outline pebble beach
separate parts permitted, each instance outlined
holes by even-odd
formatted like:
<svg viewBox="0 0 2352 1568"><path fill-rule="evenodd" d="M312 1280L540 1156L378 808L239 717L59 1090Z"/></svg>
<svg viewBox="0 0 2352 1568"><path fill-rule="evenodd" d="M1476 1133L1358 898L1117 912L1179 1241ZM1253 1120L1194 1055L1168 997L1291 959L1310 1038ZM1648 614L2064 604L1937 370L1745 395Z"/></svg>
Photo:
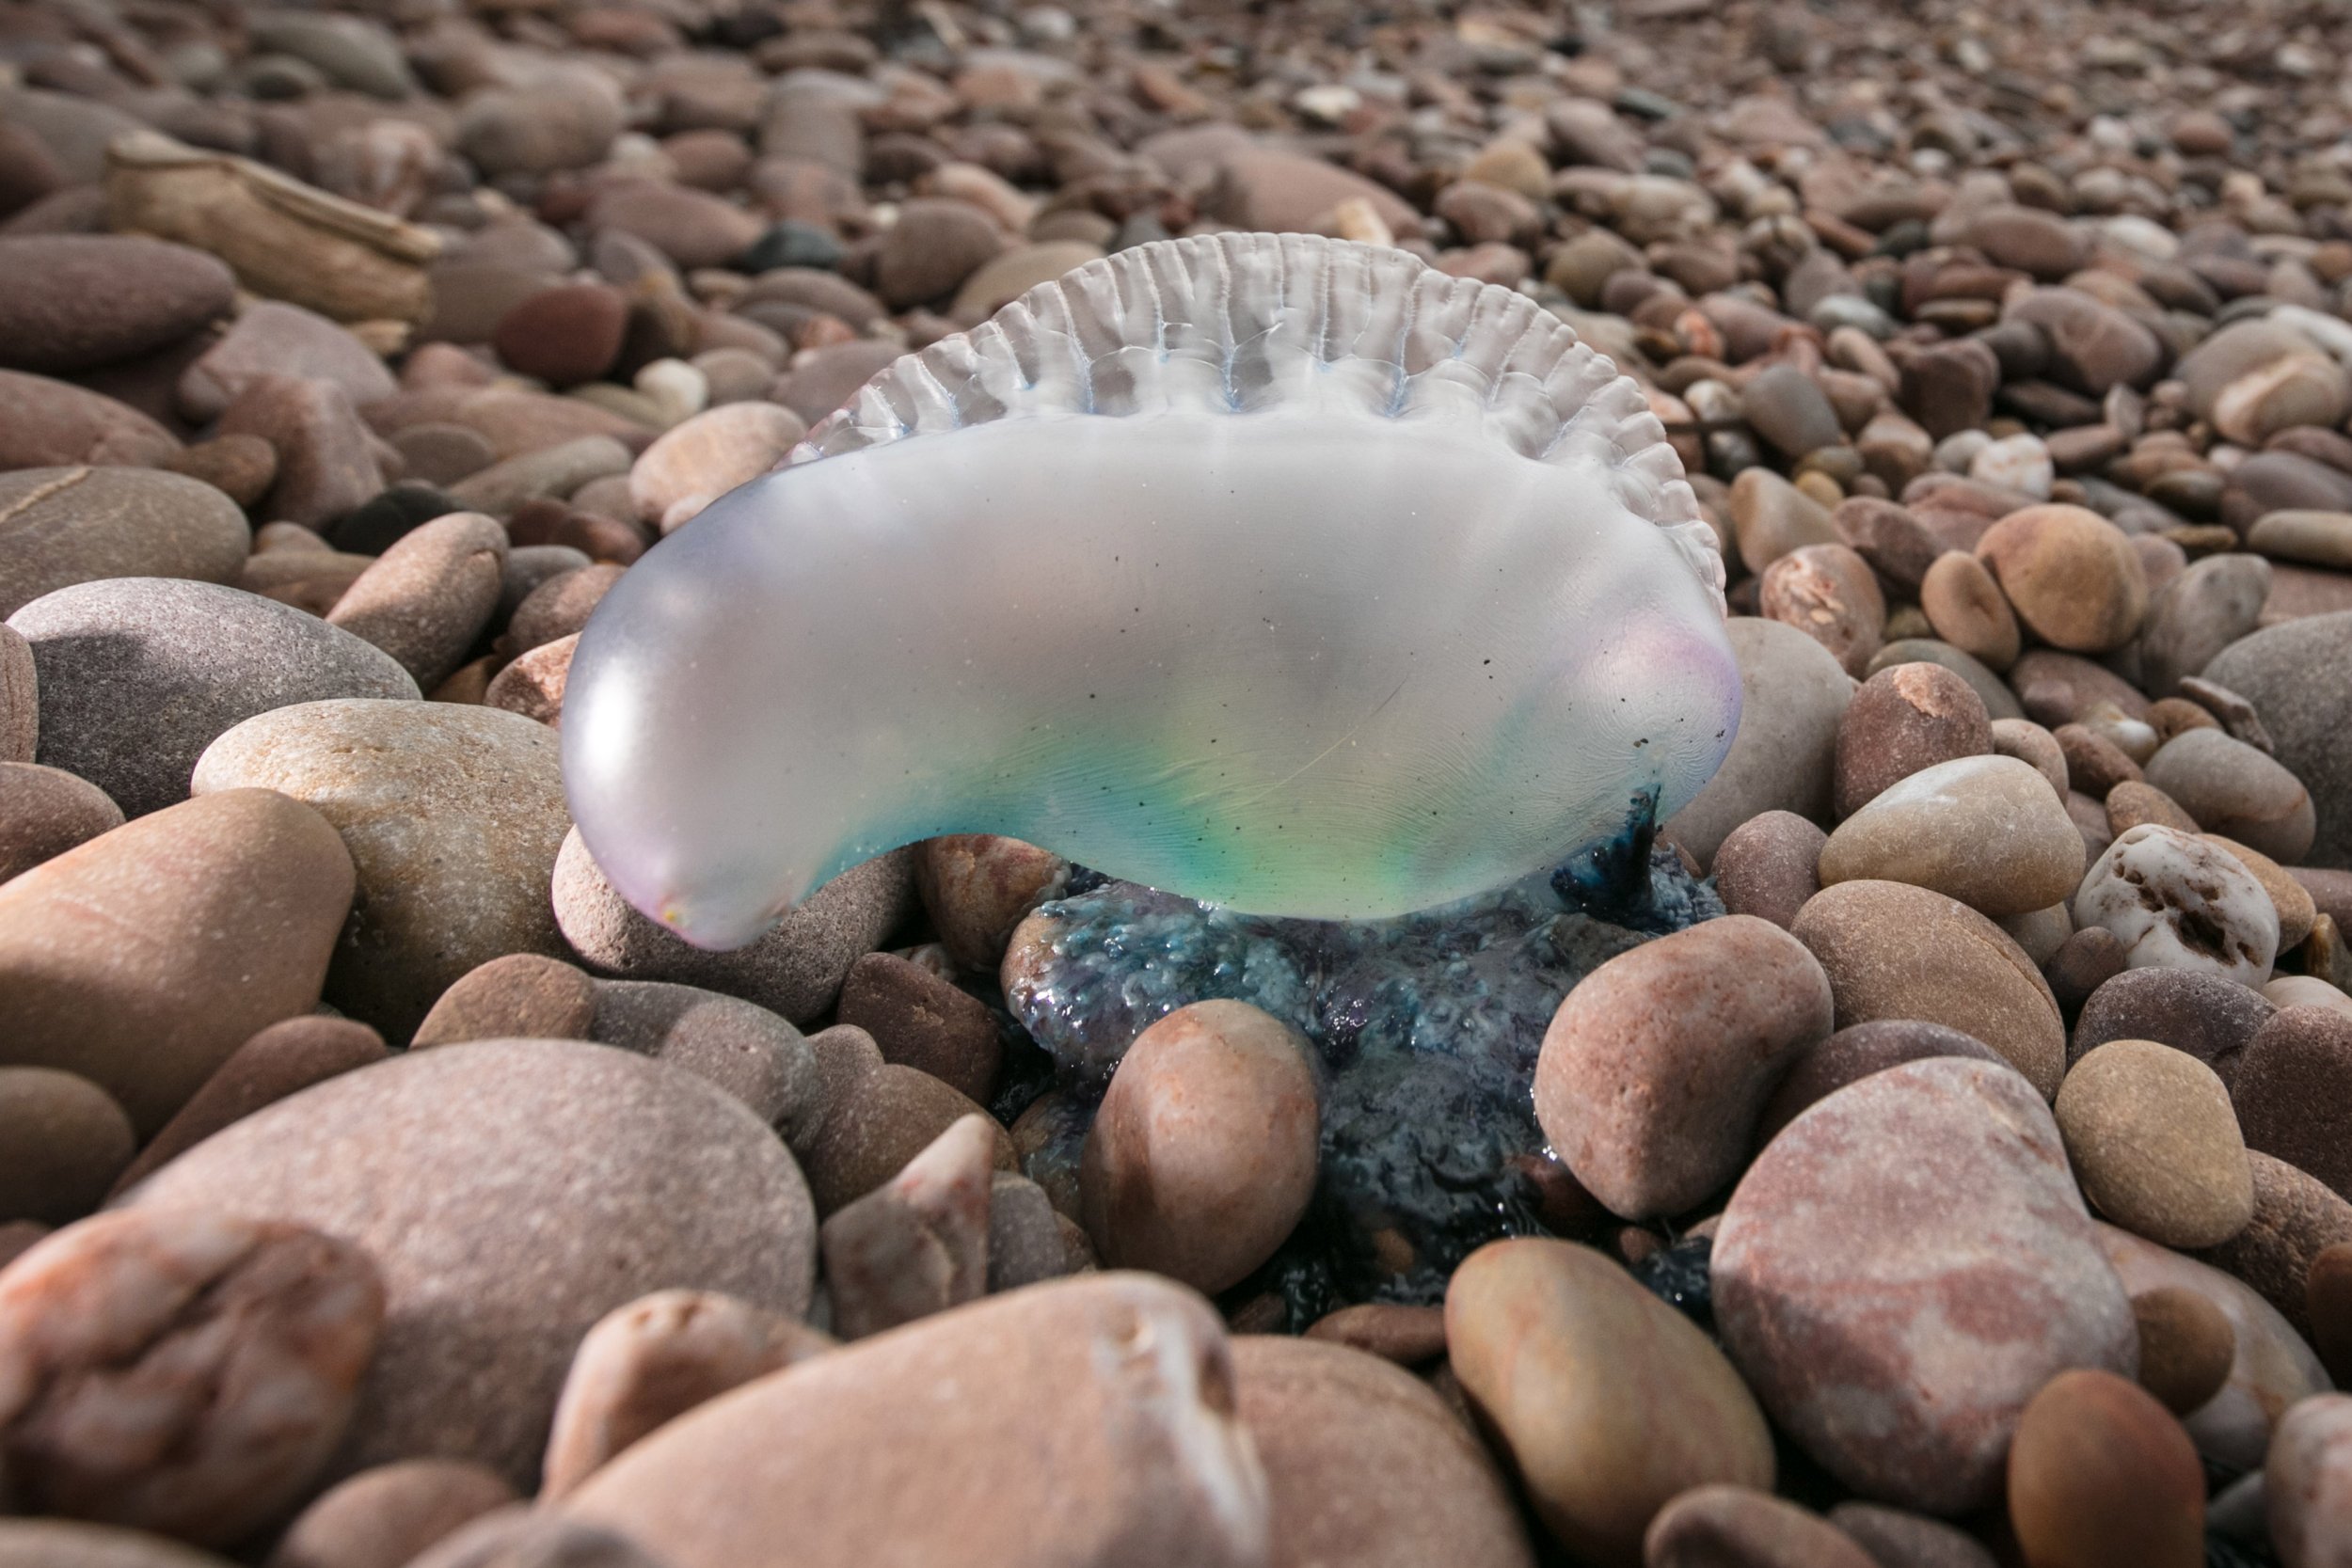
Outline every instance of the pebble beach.
<svg viewBox="0 0 2352 1568"><path fill-rule="evenodd" d="M2352 1568L2352 17L2308 3L1607 0L1583 5L872 0L0 0L0 1568ZM573 657L606 594L717 499L774 469L875 377L1089 262L1220 233L1315 235L1391 249L1563 323L1633 382L1716 544L1742 714L1720 769L1630 845L1459 904L1355 922L1249 915L999 833L929 837L852 864L744 947L695 947L625 898L575 826L564 736ZM910 563L906 626L936 588Z"/></svg>

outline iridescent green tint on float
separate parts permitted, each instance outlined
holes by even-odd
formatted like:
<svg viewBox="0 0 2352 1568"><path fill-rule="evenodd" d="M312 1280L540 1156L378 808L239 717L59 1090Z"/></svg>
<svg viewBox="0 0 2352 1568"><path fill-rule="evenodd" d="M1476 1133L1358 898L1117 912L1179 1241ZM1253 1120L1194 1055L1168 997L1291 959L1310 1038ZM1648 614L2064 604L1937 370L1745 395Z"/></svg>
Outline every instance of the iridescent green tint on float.
<svg viewBox="0 0 2352 1568"><path fill-rule="evenodd" d="M1690 800L1720 764L1738 722L1740 681L1722 626L1722 570L1711 534L1640 390L1545 310L1508 290L1445 277L1406 253L1305 236L1241 234L1157 243L1089 264L882 373L775 471L725 496L626 575L590 621L572 668L563 733L567 793L590 852L630 902L702 945L739 945L843 869L903 843L948 832L1005 832L1119 877L1253 913L1333 919L1390 916L1510 885Z"/></svg>

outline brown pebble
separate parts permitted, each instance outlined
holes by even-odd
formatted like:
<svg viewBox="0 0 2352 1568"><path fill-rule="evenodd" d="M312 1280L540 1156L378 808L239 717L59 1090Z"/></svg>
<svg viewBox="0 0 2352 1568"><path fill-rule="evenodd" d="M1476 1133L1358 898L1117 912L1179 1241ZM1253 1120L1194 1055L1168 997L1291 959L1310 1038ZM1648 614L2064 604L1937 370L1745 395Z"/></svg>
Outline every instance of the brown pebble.
<svg viewBox="0 0 2352 1568"><path fill-rule="evenodd" d="M607 1314L587 1332L574 1356L557 1404L543 1471L542 1502L561 1498L611 1458L667 1421L739 1385L834 1348L834 1339L791 1317L714 1291L666 1290L640 1298Z"/></svg>
<svg viewBox="0 0 2352 1568"><path fill-rule="evenodd" d="M848 1204L825 1220L820 1232L825 1276L831 1291L835 1332L846 1341L863 1338L976 1299L987 1290L993 1155L1003 1132L984 1114L961 1117L882 1186Z"/></svg>
<svg viewBox="0 0 2352 1568"><path fill-rule="evenodd" d="M2114 784L2106 794L2104 808L2109 832L2118 837L2137 826L2152 823L2187 832L2196 832L2199 827L2192 817L2161 790L2146 783L2127 779Z"/></svg>
<svg viewBox="0 0 2352 1568"><path fill-rule="evenodd" d="M607 1528L517 1505L490 1512L460 1527L410 1562L406 1568L667 1568L628 1536Z"/></svg>
<svg viewBox="0 0 2352 1568"><path fill-rule="evenodd" d="M2196 1254L2197 1259L2232 1275L2255 1291L2308 1338L2311 1331L2308 1276L2315 1259L2328 1248L2352 1240L2352 1205L2312 1176L2287 1163L2251 1149L2247 1156L2254 1177L2255 1211L2252 1221L2227 1243Z"/></svg>
<svg viewBox="0 0 2352 1568"><path fill-rule="evenodd" d="M2172 1415L2138 1386L2110 1372L2091 1369L2059 1372L2026 1405L2010 1446L2008 1465L2010 1518L2027 1561L2042 1568L2203 1568L2204 1474L2194 1446Z"/></svg>
<svg viewBox="0 0 2352 1568"><path fill-rule="evenodd" d="M1645 1535L1642 1557L1643 1568L1877 1568L1870 1554L1829 1521L1770 1493L1742 1486L1713 1483L1682 1493L1656 1516Z"/></svg>
<svg viewBox="0 0 2352 1568"><path fill-rule="evenodd" d="M268 1026L239 1047L150 1142L115 1182L112 1196L126 1192L172 1158L244 1117L310 1085L387 1057L386 1044L375 1030L358 1021L309 1014Z"/></svg>
<svg viewBox="0 0 2352 1568"><path fill-rule="evenodd" d="M29 1220L54 1226L83 1217L97 1206L117 1176L130 1161L136 1143L127 1114L101 1086L72 1073L44 1067L0 1067L0 1221Z"/></svg>
<svg viewBox="0 0 2352 1568"><path fill-rule="evenodd" d="M2073 932L2044 966L2044 974L2063 1012L2072 1018L2100 987L2124 971L2127 957L2121 940L2103 927L2090 927Z"/></svg>
<svg viewBox="0 0 2352 1568"><path fill-rule="evenodd" d="M295 1226L184 1209L166 1215L135 1210L105 1213L48 1237L0 1275L0 1450L7 1451L10 1501L16 1508L159 1531L209 1546L237 1542L294 1500L326 1463L350 1418L385 1315L385 1289L367 1254L350 1243Z"/></svg>
<svg viewBox="0 0 2352 1568"><path fill-rule="evenodd" d="M2139 1384L2174 1414L2185 1418L2217 1394L2228 1379L2236 1352L2235 1331L2218 1307L2205 1294L2184 1287L2165 1286L2133 1295L2132 1306L2140 1338Z"/></svg>
<svg viewBox="0 0 2352 1568"><path fill-rule="evenodd" d="M1835 810L1842 820L1900 779L1935 764L1993 752L1991 721L1983 702L1962 677L1934 664L1910 663L1885 668L1860 686L1838 726L1835 766Z"/></svg>
<svg viewBox="0 0 2352 1568"><path fill-rule="evenodd" d="M65 769L24 762L0 761L0 883L120 826L125 818L121 808L97 785Z"/></svg>
<svg viewBox="0 0 2352 1568"><path fill-rule="evenodd" d="M1880 1568L1998 1568L1993 1553L1972 1536L1953 1525L1892 1507L1856 1500L1837 1503L1829 1513L1830 1521L1863 1546Z"/></svg>
<svg viewBox="0 0 2352 1568"><path fill-rule="evenodd" d="M1954 1056L1998 1063L2005 1060L1988 1045L1959 1030L1917 1020L1885 1019L1853 1024L1831 1035L1799 1059L1781 1081L1758 1118L1754 1142L1759 1148L1802 1113L1829 1095L1873 1073L1915 1060L1939 1056Z"/></svg>
<svg viewBox="0 0 2352 1568"><path fill-rule="evenodd" d="M2231 1094L2249 1147L2285 1161L2348 1198L2352 1198L2352 1016L2324 1006L2283 1007L2259 1028L2246 1044L2231 1082Z"/></svg>
<svg viewBox="0 0 2352 1568"><path fill-rule="evenodd" d="M2145 572L2125 533L2099 515L2078 505L2048 504L2027 507L2000 518L1978 542L1976 549L2025 625L2053 647L2096 654L2123 645L2138 630L2150 602Z"/></svg>
<svg viewBox="0 0 2352 1568"><path fill-rule="evenodd" d="M2313 1259L2306 1279L2307 1307L2313 1342L2332 1380L2340 1386L2352 1383L2352 1243L2340 1243L2324 1248Z"/></svg>
<svg viewBox="0 0 2352 1568"><path fill-rule="evenodd" d="M947 981L892 953L870 953L851 963L836 1008L836 1022L865 1029L881 1048L884 1060L917 1069L946 1083L977 1102L985 1103L993 1097L1002 1067L1002 1048L994 1019L984 1003Z"/></svg>
<svg viewBox="0 0 2352 1568"><path fill-rule="evenodd" d="M1946 552L1931 564L1919 585L1920 604L1937 636L1997 672L2007 670L2018 657L2022 641L2016 620L1991 572L1973 555L1958 550Z"/></svg>
<svg viewBox="0 0 2352 1568"><path fill-rule="evenodd" d="M1823 645L1850 674L1859 677L1880 646L1887 612L1883 598L1870 566L1854 550L1842 544L1805 545L1772 561L1762 571L1758 606L1763 616L1794 626Z"/></svg>
<svg viewBox="0 0 2352 1568"><path fill-rule="evenodd" d="M942 1081L910 1067L885 1062L858 1076L842 1100L830 1110L806 1152L803 1168L819 1215L828 1215L885 1183L961 1117L983 1113L981 1107ZM1008 1170L1016 1169L1011 1142L999 1130L993 1167ZM824 1056L818 1056L820 1074L824 1069Z"/></svg>
<svg viewBox="0 0 2352 1568"><path fill-rule="evenodd" d="M2066 760L2071 787L2101 802L2120 784L2145 782L2140 768L2107 737L2081 723L2067 723L2053 732Z"/></svg>
<svg viewBox="0 0 2352 1568"><path fill-rule="evenodd" d="M1214 999L1179 1007L1148 1026L1132 1044L1114 1073L1085 1146L1080 1184L1086 1227L1102 1258L1114 1268L1151 1268L1209 1292L1228 1289L1265 1260L1298 1224L1313 1193L1318 1166L1319 1105L1311 1046L1295 1029L1246 1003Z"/></svg>
<svg viewBox="0 0 2352 1568"><path fill-rule="evenodd" d="M2045 777L2062 800L2066 798L2072 785L2063 752L2051 732L2031 721L2021 719L1994 719L1990 723L1994 752L2027 762Z"/></svg>
<svg viewBox="0 0 2352 1568"><path fill-rule="evenodd" d="M508 710L553 728L560 728L570 664L580 638L576 634L530 649L499 671L485 688L480 701L485 705Z"/></svg>
<svg viewBox="0 0 2352 1568"><path fill-rule="evenodd" d="M596 982L577 966L537 954L516 953L495 958L469 971L444 991L420 1024L411 1043L414 1048L501 1037L589 1039L596 1007Z"/></svg>
<svg viewBox="0 0 2352 1568"><path fill-rule="evenodd" d="M266 1560L265 1568L401 1568L469 1521L518 1500L515 1490L489 1467L464 1461L426 1458L397 1462L359 1472L315 1498L283 1533Z"/></svg>
<svg viewBox="0 0 2352 1568"><path fill-rule="evenodd" d="M993 975L1002 959L1012 930L1036 905L1059 895L1066 885L1071 865L1061 856L1014 839L986 833L935 837L917 846L914 861L916 888L944 944L962 968Z"/></svg>
<svg viewBox="0 0 2352 1568"><path fill-rule="evenodd" d="M1323 1316L1304 1331L1307 1338L1330 1339L1406 1367L1416 1367L1444 1354L1446 1347L1444 1317L1441 1307L1387 1303L1361 1303L1338 1308Z"/></svg>
<svg viewBox="0 0 2352 1568"><path fill-rule="evenodd" d="M1756 916L1787 928L1805 901L1820 889L1816 869L1827 835L1821 828L1804 817L1787 811L1767 811L1734 829L1718 848L1711 870L1728 912Z"/></svg>
<svg viewBox="0 0 2352 1568"><path fill-rule="evenodd" d="M1348 1564L1353 1568L1533 1568L1535 1560L1519 1513L1490 1453L1425 1385L1387 1360L1320 1338L1242 1335L1232 1340L1237 1415L1252 1438L1266 1475L1271 1542L1268 1568Z"/></svg>

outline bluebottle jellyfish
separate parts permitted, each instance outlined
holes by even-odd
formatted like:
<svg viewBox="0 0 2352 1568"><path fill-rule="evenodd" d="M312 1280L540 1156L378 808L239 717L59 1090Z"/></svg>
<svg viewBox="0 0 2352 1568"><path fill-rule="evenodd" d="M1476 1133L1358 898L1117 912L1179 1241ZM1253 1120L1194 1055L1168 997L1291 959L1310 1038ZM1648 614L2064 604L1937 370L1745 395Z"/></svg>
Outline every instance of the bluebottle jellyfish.
<svg viewBox="0 0 2352 1568"><path fill-rule="evenodd" d="M1328 919L1391 916L1510 886L1681 805L1714 773L1737 728L1740 684L1723 627L1723 570L1710 531L1642 392L1554 316L1513 291L1448 277L1406 252L1301 235L1224 234L1146 245L1086 265L881 373L773 471L725 495L628 573L593 616L572 664L563 738L565 786L587 848L624 896L696 944L739 945L847 867L904 843L945 833L993 832L1037 843L1117 877L1252 914Z"/></svg>

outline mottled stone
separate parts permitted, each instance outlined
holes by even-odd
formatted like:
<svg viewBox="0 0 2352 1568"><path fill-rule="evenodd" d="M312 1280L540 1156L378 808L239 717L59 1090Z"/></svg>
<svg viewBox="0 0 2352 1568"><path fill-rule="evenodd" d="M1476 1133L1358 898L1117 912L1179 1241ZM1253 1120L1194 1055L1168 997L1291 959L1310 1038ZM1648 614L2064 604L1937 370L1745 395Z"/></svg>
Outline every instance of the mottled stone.
<svg viewBox="0 0 2352 1568"><path fill-rule="evenodd" d="M961 966L977 973L995 974L1013 928L1036 905L1059 895L1067 885L1071 865L1062 857L1018 840L989 833L935 837L914 847L914 868L916 890L941 941Z"/></svg>
<svg viewBox="0 0 2352 1568"><path fill-rule="evenodd" d="M2010 513L1987 531L1975 547L2024 624L2054 647L2079 652L2102 652L2122 645L2137 631L2149 607L2145 572L2123 532L2086 507L2049 503Z"/></svg>
<svg viewBox="0 0 2352 1568"><path fill-rule="evenodd" d="M2070 1062L2106 1041L2126 1038L2153 1039L2185 1052L2214 1068L2227 1084L2235 1072L2238 1054L2278 1010L2257 992L2242 985L2201 971L2166 968L2128 969L2095 988L2084 1005L2070 1047Z"/></svg>
<svg viewBox="0 0 2352 1568"><path fill-rule="evenodd" d="M1843 544L1806 545L1781 556L1762 571L1758 603L1763 616L1796 627L1823 645L1850 674L1860 676L1880 647L1886 616L1885 603L1873 573L1864 559Z"/></svg>
<svg viewBox="0 0 2352 1568"><path fill-rule="evenodd" d="M1538 1516L1558 1541L1578 1557L1608 1565L1638 1564L1644 1533L1661 1508L1690 1488L1717 1481L1769 1488L1775 1473L1770 1433L1750 1392L1708 1338L1602 1253L1568 1243L1522 1238L1488 1243L1461 1263L1446 1291L1446 1319L1451 1368L1471 1403L1499 1435Z"/></svg>
<svg viewBox="0 0 2352 1568"><path fill-rule="evenodd" d="M81 776L101 787L132 817L186 800L195 763L215 737L248 717L295 704L339 697L416 700L418 686L393 658L367 642L291 607L231 587L163 578L134 578L80 584L52 593L18 610L8 623L27 639L38 668L42 708L40 762Z"/></svg>
<svg viewBox="0 0 2352 1568"><path fill-rule="evenodd" d="M1940 1059L1912 1062L1870 1076L1812 1107L1761 1152L1734 1193L1715 1238L1712 1273L1716 1319L1734 1359L1776 1421L1843 1482L1874 1497L1935 1513L1979 1507L1998 1494L2004 1455L2026 1402L2047 1378L2073 1366L2134 1371L2137 1342L2127 1295L2099 1251L2048 1111L2014 1072L1980 1062Z"/></svg>
<svg viewBox="0 0 2352 1568"><path fill-rule="evenodd" d="M785 1536L805 1568L857 1568L882 1560L933 1563L1050 1563L1069 1568L1247 1568L1268 1561L1268 1485L1237 1418L1232 1357L1213 1309L1182 1287L1135 1275L1105 1275L1015 1291L822 1356L671 1422L601 1468L562 1504L562 1515L619 1528L674 1568L730 1568L766 1557ZM881 1512L839 1507L843 1497L873 1493L922 1499L922 1506Z"/></svg>
<svg viewBox="0 0 2352 1568"><path fill-rule="evenodd" d="M2255 987L2266 976L2278 946L2278 913L2262 885L2234 857L2196 836L2151 824L2137 827L2117 838L2086 874L2073 905L2078 927L2104 926L2122 942L2129 966L2191 969Z"/></svg>
<svg viewBox="0 0 2352 1568"><path fill-rule="evenodd" d="M1685 1212L1732 1179L1747 1153L1750 1132L1763 1102L1791 1061L1829 1035L1833 1010L1830 983L1807 948L1770 921L1734 913L1645 943L1603 964L1569 992L1546 1033L1534 1077L1534 1102L1546 1137L1578 1180L1615 1214L1643 1220Z"/></svg>
<svg viewBox="0 0 2352 1568"><path fill-rule="evenodd" d="M0 1275L0 1437L5 1439L11 1507L158 1531L213 1546L235 1543L292 1503L320 1471L354 1415L357 1390L377 1347L386 1290L366 1250L302 1227L194 1208L167 1217L136 1211L103 1214L46 1238Z"/></svg>
<svg viewBox="0 0 2352 1568"><path fill-rule="evenodd" d="M574 1042L503 1040L435 1048L343 1074L246 1117L166 1165L130 1197L140 1211L169 1216L206 1208L310 1226L365 1248L384 1273L389 1301L384 1338L332 1473L426 1453L480 1460L523 1489L533 1481L564 1369L580 1336L604 1313L654 1289L715 1289L790 1315L805 1311L813 1284L815 1221L798 1169L771 1131L731 1097L692 1076L608 1048Z"/></svg>
<svg viewBox="0 0 2352 1568"><path fill-rule="evenodd" d="M232 1052L262 1026L311 1008L354 892L350 858L326 819L300 803L264 790L239 790L169 808L101 835L0 886L0 1061L62 1069L95 1081L120 1101L142 1134L161 1127Z"/></svg>
<svg viewBox="0 0 2352 1568"><path fill-rule="evenodd" d="M340 700L279 708L246 721L213 742L195 769L197 796L248 786L272 788L310 803L338 829L358 870L358 895L328 975L327 998L398 1041L406 1041L440 993L479 964L516 951L559 956L564 950L548 903L548 877L568 825L554 733L516 715L485 707L432 703Z"/></svg>

